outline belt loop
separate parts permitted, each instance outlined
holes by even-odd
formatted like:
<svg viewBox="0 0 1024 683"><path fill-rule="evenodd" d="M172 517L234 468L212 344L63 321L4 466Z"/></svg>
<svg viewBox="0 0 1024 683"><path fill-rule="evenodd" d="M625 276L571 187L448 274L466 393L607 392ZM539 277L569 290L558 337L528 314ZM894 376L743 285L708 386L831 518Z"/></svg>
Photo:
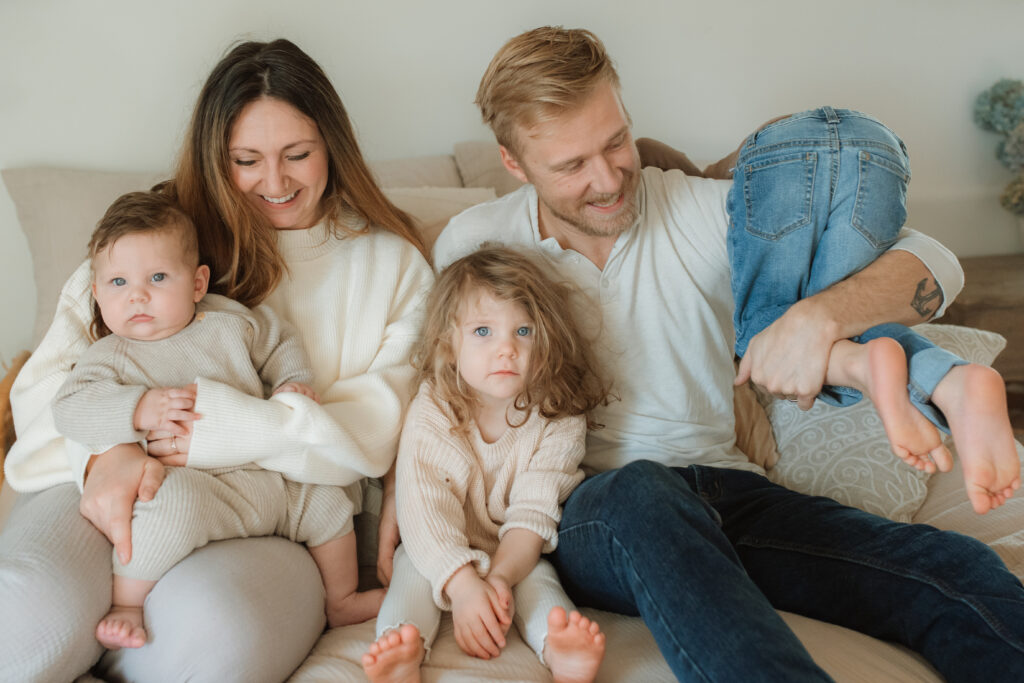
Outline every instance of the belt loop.
<svg viewBox="0 0 1024 683"><path fill-rule="evenodd" d="M840 122L839 116L831 106L823 106L822 111L826 118L826 122L829 124L836 124Z"/></svg>

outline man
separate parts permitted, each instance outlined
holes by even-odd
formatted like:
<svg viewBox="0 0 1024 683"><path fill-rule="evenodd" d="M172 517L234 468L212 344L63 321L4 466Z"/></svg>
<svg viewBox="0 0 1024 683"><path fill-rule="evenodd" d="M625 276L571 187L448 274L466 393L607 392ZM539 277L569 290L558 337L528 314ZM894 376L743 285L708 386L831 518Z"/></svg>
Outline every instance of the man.
<svg viewBox="0 0 1024 683"><path fill-rule="evenodd" d="M599 331L598 353L620 399L594 416L606 428L590 433L584 465L591 475L566 501L556 551L551 557L571 597L579 604L643 617L675 675L682 680L829 680L772 607L843 625L917 649L949 680L1003 679L1024 669L1024 588L989 548L972 539L919 526L900 524L774 485L734 446L732 301L726 243L728 182L689 178L679 172L640 167L616 73L600 41L587 31L544 27L513 38L495 56L481 82L477 102L499 141L504 166L528 186L453 218L433 249L437 269L490 240L536 249L553 272L576 283L587 297L581 311ZM942 310L933 303L960 288L960 271L953 256L930 239L907 230L894 248L856 275L799 304L753 340L748 350L754 382L808 406L820 389L832 344L884 321L917 324Z"/></svg>

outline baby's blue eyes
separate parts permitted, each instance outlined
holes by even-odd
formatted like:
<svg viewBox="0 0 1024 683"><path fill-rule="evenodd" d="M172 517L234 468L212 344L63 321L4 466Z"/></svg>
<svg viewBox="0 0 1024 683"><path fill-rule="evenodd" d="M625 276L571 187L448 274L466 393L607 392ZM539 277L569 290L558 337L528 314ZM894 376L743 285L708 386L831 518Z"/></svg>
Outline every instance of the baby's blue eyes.
<svg viewBox="0 0 1024 683"><path fill-rule="evenodd" d="M526 336L530 335L532 331L530 327L526 326L522 326L515 331L518 336Z"/></svg>
<svg viewBox="0 0 1024 683"><path fill-rule="evenodd" d="M159 272L151 275L151 282L157 283L163 281L168 277L164 272ZM127 283L126 279L122 277L116 277L111 280L111 283L116 287L124 287Z"/></svg>
<svg viewBox="0 0 1024 683"><path fill-rule="evenodd" d="M485 326L481 326L473 330L473 334L480 337L485 337L490 335L490 328Z"/></svg>

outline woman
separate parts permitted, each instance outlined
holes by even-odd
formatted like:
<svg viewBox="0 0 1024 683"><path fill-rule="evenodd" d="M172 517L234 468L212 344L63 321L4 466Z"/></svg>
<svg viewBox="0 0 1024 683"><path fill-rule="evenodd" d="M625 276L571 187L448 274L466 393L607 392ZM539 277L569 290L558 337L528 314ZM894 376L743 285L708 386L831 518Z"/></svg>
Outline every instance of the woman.
<svg viewBox="0 0 1024 683"><path fill-rule="evenodd" d="M109 606L110 540L122 557L130 553L130 517L135 499L150 500L160 486L164 463L206 468L254 462L299 481L346 485L358 502L362 477L383 475L393 461L403 412L412 392L408 353L419 332L421 302L433 279L410 219L384 198L363 160L341 101L320 67L291 42L279 41L237 45L214 69L200 94L174 180L164 185L199 226L201 251L212 272L213 290L249 305L265 303L298 328L311 359L322 405L286 399L258 400L210 380L198 380L196 411L202 415L189 438L150 433L148 455L117 447L95 455L57 436L50 414L49 400L87 343L87 327L91 314L88 264L83 264L65 285L54 323L11 390L19 437L8 461L39 494L22 497L0 538L0 576L7 608L0 635L0 680L68 680L88 669L102 654L92 637L94 626ZM146 602L151 642L141 649L109 652L100 663L103 673L135 680L156 674L168 680L282 680L303 660L324 627L324 596L315 565L302 546L277 538L223 540L196 551L161 580Z"/></svg>

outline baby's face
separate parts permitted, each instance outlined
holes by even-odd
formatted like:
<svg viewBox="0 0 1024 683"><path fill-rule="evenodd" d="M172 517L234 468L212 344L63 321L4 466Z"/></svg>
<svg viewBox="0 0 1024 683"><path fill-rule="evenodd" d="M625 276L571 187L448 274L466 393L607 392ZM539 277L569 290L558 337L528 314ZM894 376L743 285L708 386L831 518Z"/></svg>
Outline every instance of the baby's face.
<svg viewBox="0 0 1024 683"><path fill-rule="evenodd" d="M194 267L187 261L180 234L173 230L124 235L93 258L93 294L100 308L104 323L116 335L140 341L153 341L167 338L190 324L195 312L195 304L205 295L208 282L207 266Z"/></svg>

